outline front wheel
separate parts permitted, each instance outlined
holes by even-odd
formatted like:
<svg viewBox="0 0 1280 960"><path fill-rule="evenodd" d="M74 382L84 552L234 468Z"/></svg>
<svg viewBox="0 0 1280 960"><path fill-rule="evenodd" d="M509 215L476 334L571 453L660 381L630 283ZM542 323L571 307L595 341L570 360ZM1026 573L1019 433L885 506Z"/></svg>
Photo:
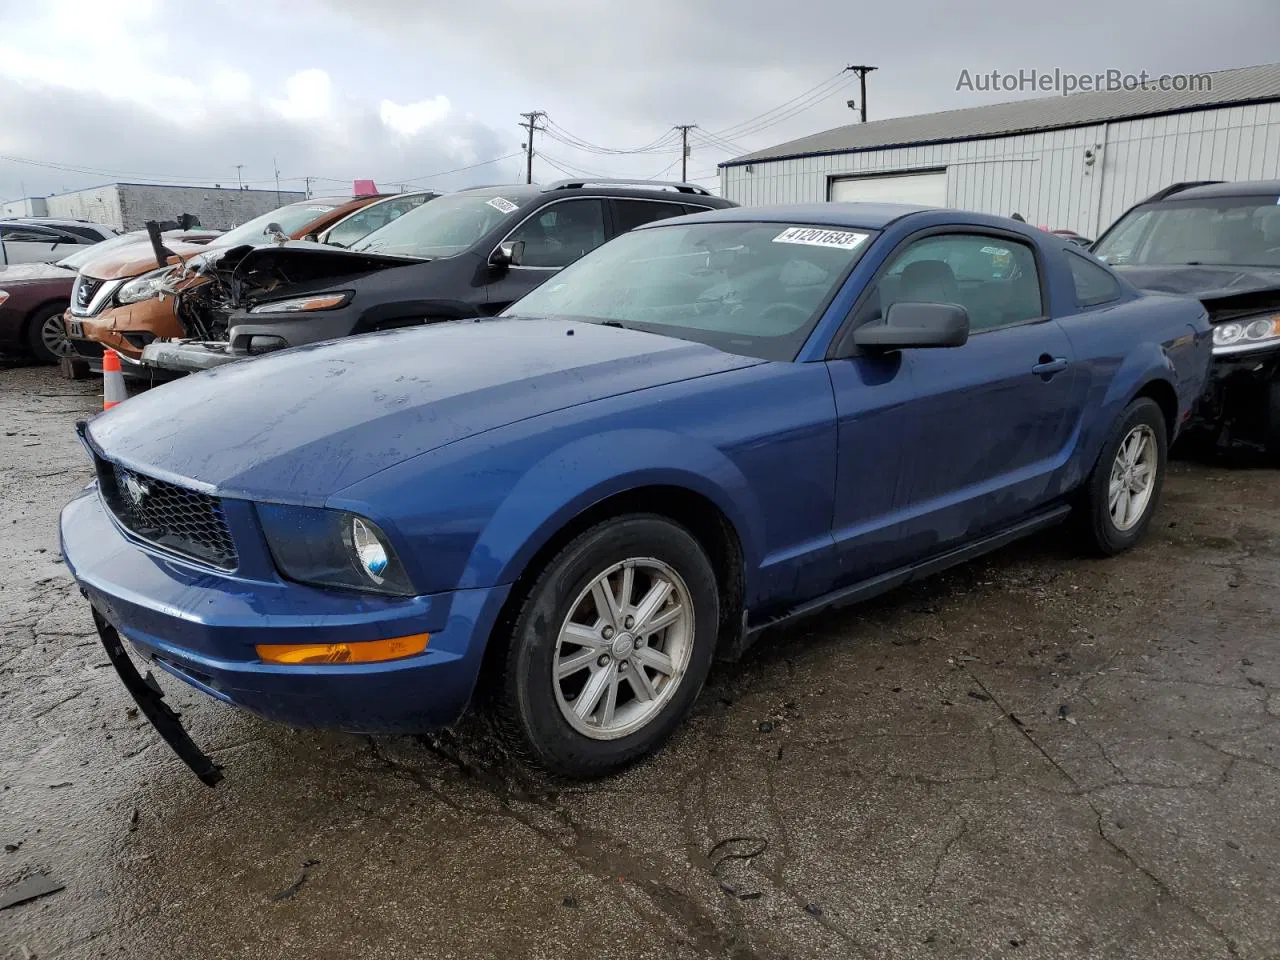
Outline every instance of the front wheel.
<svg viewBox="0 0 1280 960"><path fill-rule="evenodd" d="M64 306L45 307L30 319L27 330L28 346L31 352L39 362L57 364L62 357L74 355L74 349L68 337L63 320Z"/></svg>
<svg viewBox="0 0 1280 960"><path fill-rule="evenodd" d="M510 744L517 753L556 774L583 779L608 774L657 749L671 735L699 693L711 666L719 619L717 581L704 549L685 529L660 516L639 514L606 521L584 532L562 549L541 571L516 619L499 684L498 718Z"/></svg>
<svg viewBox="0 0 1280 960"><path fill-rule="evenodd" d="M1106 443L1087 483L1082 508L1082 527L1087 543L1095 552L1110 556L1126 550L1139 540L1150 521L1158 502L1167 461L1167 431L1163 413L1158 404L1148 398L1138 398L1127 407Z"/></svg>

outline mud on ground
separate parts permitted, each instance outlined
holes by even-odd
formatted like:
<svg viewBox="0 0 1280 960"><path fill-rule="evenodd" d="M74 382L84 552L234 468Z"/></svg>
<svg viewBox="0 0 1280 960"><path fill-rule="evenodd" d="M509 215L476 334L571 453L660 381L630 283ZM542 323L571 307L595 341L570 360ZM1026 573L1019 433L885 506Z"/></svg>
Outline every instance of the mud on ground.
<svg viewBox="0 0 1280 960"><path fill-rule="evenodd" d="M93 633L87 609L57 558L56 513L90 475L71 424L99 406L96 383L70 383L39 367L0 368L0 901L18 880L43 870L64 890L0 912L0 957L277 958L603 958L1062 957L1280 957L1280 649L1280 495L1275 471L1175 463L1147 543L1122 558L1082 559L1058 533L1043 536L860 608L829 615L766 639L743 663L719 668L683 730L660 756L620 777L587 786L557 783L507 764L475 730L424 740L295 732L240 713L162 679L196 737L227 770L217 791L201 786L137 716Z"/></svg>

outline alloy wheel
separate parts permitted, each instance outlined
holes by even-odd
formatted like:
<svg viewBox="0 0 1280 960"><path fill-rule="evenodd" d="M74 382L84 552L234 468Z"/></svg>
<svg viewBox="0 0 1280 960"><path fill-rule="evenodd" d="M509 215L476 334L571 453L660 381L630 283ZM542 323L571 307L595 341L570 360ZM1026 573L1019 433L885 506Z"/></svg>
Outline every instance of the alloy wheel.
<svg viewBox="0 0 1280 960"><path fill-rule="evenodd" d="M558 633L552 676L556 699L564 718L577 732L596 740L615 740L638 731L660 715L685 676L693 647L695 617L690 593L682 577L669 565L653 558L631 558L614 565L598 575L579 593Z"/></svg>
<svg viewBox="0 0 1280 960"><path fill-rule="evenodd" d="M1110 474L1108 493L1108 505L1112 523L1120 531L1130 530L1140 522L1149 506L1154 492L1159 453L1155 433L1148 424L1138 424L1128 432L1117 450Z"/></svg>
<svg viewBox="0 0 1280 960"><path fill-rule="evenodd" d="M73 352L72 344L67 336L61 313L53 313L44 320L40 328L40 336L42 344L54 357L70 356Z"/></svg>

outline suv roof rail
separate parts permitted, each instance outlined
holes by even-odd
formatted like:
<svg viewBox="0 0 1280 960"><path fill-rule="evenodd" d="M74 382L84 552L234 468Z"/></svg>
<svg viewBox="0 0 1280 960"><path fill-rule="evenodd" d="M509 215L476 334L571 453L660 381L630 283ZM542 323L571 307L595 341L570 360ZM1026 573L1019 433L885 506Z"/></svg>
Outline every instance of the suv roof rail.
<svg viewBox="0 0 1280 960"><path fill-rule="evenodd" d="M581 189L587 186L597 186L632 187L640 189L665 189L683 193L704 196L714 196L708 190L698 185L684 182L660 181L624 178L617 179L607 178L586 177L556 181L545 186L544 191L568 189Z"/></svg>
<svg viewBox="0 0 1280 960"><path fill-rule="evenodd" d="M1146 203L1157 202L1184 191L1192 188L1227 182L1220 180L1199 180L1174 183L1158 191L1141 202Z"/></svg>

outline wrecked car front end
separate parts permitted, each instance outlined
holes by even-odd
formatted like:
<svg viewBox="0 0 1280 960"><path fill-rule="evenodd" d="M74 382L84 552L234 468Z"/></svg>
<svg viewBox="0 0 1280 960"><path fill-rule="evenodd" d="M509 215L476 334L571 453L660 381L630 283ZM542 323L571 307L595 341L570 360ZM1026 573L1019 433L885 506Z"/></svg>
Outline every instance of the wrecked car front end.
<svg viewBox="0 0 1280 960"><path fill-rule="evenodd" d="M183 336L151 343L141 354L144 365L181 372L194 372L297 345L346 336L360 331L360 317L351 308L354 291L345 284L375 273L422 262L410 258L348 251L296 241L266 246L246 246L214 251L189 263L173 282L177 317Z"/></svg>
<svg viewBox="0 0 1280 960"><path fill-rule="evenodd" d="M1197 297L1208 311L1213 328L1213 360L1205 389L1185 433L1190 437L1222 446L1236 443L1265 448L1272 454L1280 453L1280 269L1188 265L1161 267L1116 267L1117 271L1143 289Z"/></svg>

